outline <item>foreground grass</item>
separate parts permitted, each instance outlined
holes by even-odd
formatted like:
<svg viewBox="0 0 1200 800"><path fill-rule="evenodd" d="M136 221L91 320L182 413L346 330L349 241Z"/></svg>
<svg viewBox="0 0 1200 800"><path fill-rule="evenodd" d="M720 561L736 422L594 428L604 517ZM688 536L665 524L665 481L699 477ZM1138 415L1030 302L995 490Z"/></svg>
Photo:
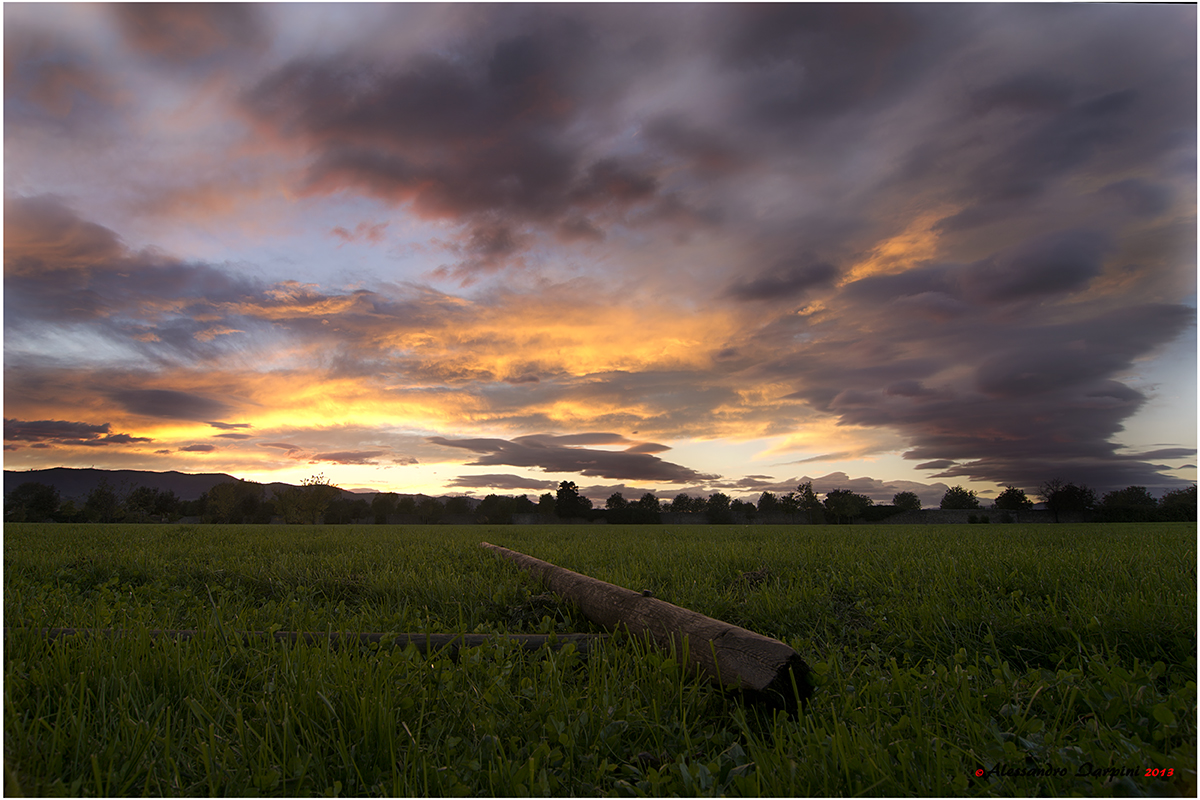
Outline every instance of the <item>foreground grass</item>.
<svg viewBox="0 0 1200 800"><path fill-rule="evenodd" d="M162 794L285 795L1030 795L1195 794L1196 757L1196 525L1153 525L898 527L333 527L8 525L5 530L4 625L26 627L194 628L202 635L186 642L149 638L45 640L32 631L5 630L5 793L88 795ZM787 641L814 667L818 689L809 707L795 718L749 706L686 674L675 660L618 636L583 658L571 649L529 654L504 641L449 656L399 649L248 645L225 634L234 630L316 630L436 632L584 632L596 630L569 605L546 596L525 575L477 547L484 539Z"/></svg>

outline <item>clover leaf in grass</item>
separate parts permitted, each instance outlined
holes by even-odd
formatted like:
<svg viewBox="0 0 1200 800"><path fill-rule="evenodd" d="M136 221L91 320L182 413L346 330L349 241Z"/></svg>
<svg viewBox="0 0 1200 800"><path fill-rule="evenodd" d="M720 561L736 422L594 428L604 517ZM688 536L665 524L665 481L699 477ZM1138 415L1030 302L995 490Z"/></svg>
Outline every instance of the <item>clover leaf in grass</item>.
<svg viewBox="0 0 1200 800"><path fill-rule="evenodd" d="M1154 707L1153 712L1154 718L1163 725L1176 725L1176 720L1175 716L1165 703L1160 703Z"/></svg>

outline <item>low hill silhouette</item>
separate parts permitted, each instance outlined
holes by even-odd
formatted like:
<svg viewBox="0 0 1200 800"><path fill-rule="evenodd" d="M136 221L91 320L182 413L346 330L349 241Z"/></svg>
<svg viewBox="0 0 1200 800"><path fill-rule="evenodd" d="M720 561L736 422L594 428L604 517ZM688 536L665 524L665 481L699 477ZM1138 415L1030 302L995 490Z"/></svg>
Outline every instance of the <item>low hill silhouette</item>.
<svg viewBox="0 0 1200 800"><path fill-rule="evenodd" d="M116 470L64 468L19 471L4 470L4 496L25 482L34 482L51 486L58 490L62 500L84 500L103 481L120 494L141 486L164 491L171 491L180 499L186 501L196 500L215 485L240 479L226 473L206 473L192 474L175 471L163 472L132 470ZM263 484L268 495L274 490L287 488L294 485L278 482ZM342 489L343 493L357 497L374 495L378 492L358 492Z"/></svg>

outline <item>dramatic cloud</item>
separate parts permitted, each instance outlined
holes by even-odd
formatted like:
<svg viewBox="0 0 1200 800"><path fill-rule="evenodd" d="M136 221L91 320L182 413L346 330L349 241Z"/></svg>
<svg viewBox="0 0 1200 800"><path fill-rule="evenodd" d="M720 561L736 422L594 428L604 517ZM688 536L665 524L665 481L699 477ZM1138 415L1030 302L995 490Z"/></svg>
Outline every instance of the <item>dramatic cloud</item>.
<svg viewBox="0 0 1200 800"><path fill-rule="evenodd" d="M929 504L945 480L987 492L1011 482L1028 490L1055 476L1105 489L1133 484L1163 489L1195 480L1196 11L1193 6L1064 4L468 5L10 4L5 10L5 391L7 459L15 467L97 463L130 468L219 468L239 475L296 480L318 463L358 486L542 491L548 473L597 479L589 497L641 484L754 494L790 484L773 470L820 464L881 503L907 480Z"/></svg>
<svg viewBox="0 0 1200 800"><path fill-rule="evenodd" d="M220 400L191 393L167 390L141 389L126 389L112 392L111 397L128 411L144 416L191 420L204 420L225 415L229 412L229 406Z"/></svg>
<svg viewBox="0 0 1200 800"><path fill-rule="evenodd" d="M546 472L579 473L583 476L680 483L717 477L703 475L689 468L668 462L643 452L622 451L616 452L578 446L589 444L625 444L627 440L615 434L598 433L567 436L535 435L523 436L511 441L495 439L476 439L450 440L443 437L431 437L430 441L441 446L460 448L484 455L468 464L479 466L496 466L503 465L536 468Z"/></svg>
<svg viewBox="0 0 1200 800"><path fill-rule="evenodd" d="M524 225L597 231L598 221L615 221L626 211L655 200L660 188L657 177L629 157L588 155L585 142L570 137L589 107L582 96L597 65L597 43L580 22L559 17L556 9L547 13L530 19L529 31L494 42L471 43L452 57L424 53L394 64L366 61L350 52L335 57L301 59L288 63L258 83L245 97L246 108L270 133L285 140L300 140L319 154L307 170L309 191L330 192L353 189L399 203L409 203L421 215L466 221L460 256L467 267L489 270L528 248Z"/></svg>
<svg viewBox="0 0 1200 800"><path fill-rule="evenodd" d="M4 418L4 440L16 442L32 442L34 447L53 445L76 445L89 447L151 442L149 438L110 433L111 425L106 423L96 425L87 423L56 420L26 421L17 419Z"/></svg>
<svg viewBox="0 0 1200 800"><path fill-rule="evenodd" d="M448 485L454 488L483 489L492 489L498 491L514 491L529 490L543 493L555 490L558 484L553 481L541 481L510 474L485 474L481 475L463 475L453 479Z"/></svg>

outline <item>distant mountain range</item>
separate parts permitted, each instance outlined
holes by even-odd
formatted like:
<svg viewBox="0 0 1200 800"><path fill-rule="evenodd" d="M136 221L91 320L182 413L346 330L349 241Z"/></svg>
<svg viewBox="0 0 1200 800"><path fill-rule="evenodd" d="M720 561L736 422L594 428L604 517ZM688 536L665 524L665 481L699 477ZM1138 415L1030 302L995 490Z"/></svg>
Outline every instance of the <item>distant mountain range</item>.
<svg viewBox="0 0 1200 800"><path fill-rule="evenodd" d="M21 471L4 471L4 496L24 482L40 483L56 488L64 501L70 499L83 500L103 481L120 493L142 486L163 491L172 491L180 499L186 501L195 500L214 486L226 482L239 480L233 476L223 473L188 474L175 471L159 472L132 470L118 470L54 468L48 469ZM268 498L273 490L288 488L291 484L275 482L264 485ZM343 490L343 493L357 496L378 494L374 492Z"/></svg>

